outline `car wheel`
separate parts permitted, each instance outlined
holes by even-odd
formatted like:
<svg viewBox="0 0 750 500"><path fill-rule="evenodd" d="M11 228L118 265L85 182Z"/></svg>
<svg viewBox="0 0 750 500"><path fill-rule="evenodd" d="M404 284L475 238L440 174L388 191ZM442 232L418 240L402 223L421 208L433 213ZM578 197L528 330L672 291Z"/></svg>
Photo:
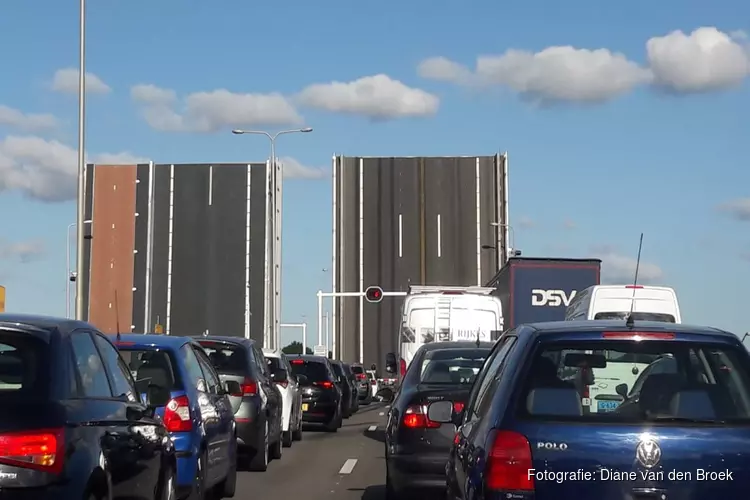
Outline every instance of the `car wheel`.
<svg viewBox="0 0 750 500"><path fill-rule="evenodd" d="M282 459L283 448L282 444L283 432L275 442L270 445L269 451L269 455L270 459Z"/></svg>
<svg viewBox="0 0 750 500"><path fill-rule="evenodd" d="M300 411L295 428L292 433L292 437L294 441L298 441L302 440L302 427L303 425L302 420L301 411Z"/></svg>
<svg viewBox="0 0 750 500"><path fill-rule="evenodd" d="M262 434L259 438L259 443L256 448L250 464L250 470L262 472L267 470L269 459L269 425L267 420L265 420Z"/></svg>
<svg viewBox="0 0 750 500"><path fill-rule="evenodd" d="M289 430L285 431L282 432L282 445L287 448L291 447L293 443L293 432L291 428Z"/></svg>

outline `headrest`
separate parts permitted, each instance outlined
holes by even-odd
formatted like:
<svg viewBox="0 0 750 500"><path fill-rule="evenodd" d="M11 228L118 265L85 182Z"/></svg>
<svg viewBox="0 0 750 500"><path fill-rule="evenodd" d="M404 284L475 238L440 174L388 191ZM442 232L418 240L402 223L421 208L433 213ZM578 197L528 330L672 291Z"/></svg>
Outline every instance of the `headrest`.
<svg viewBox="0 0 750 500"><path fill-rule="evenodd" d="M716 419L716 414L711 399L707 391L703 390L683 390L678 392L672 397L670 405L670 413L673 417L697 419Z"/></svg>
<svg viewBox="0 0 750 500"><path fill-rule="evenodd" d="M529 414L539 416L549 415L554 416L569 416L573 417L582 415L582 408L579 393L573 388L537 388L530 391L527 397L526 403Z"/></svg>

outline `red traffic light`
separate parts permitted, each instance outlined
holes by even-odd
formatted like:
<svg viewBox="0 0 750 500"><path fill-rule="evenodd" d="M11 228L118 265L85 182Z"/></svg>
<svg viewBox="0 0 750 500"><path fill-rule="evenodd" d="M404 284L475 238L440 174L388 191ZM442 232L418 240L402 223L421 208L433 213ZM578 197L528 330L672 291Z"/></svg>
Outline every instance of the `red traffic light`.
<svg viewBox="0 0 750 500"><path fill-rule="evenodd" d="M383 297L383 290L378 286L371 286L366 289L365 293L365 297L367 301L373 303L377 303L381 301Z"/></svg>

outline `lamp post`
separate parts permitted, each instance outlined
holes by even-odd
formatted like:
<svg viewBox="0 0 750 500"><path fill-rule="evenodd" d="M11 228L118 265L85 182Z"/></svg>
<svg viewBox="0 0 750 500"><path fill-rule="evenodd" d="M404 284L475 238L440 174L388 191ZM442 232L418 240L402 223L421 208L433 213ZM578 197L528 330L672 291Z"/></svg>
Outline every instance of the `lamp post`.
<svg viewBox="0 0 750 500"><path fill-rule="evenodd" d="M308 133L314 130L310 127L279 131L274 134L264 131L235 129L231 132L236 135L263 135L269 139L271 148L270 168L267 177L269 199L267 205L271 213L267 215L266 231L267 256L265 260L266 294L267 298L264 303L264 323L267 329L264 333L264 347L278 349L280 338L279 320L280 312L280 280L281 274L279 262L280 256L279 239L281 222L279 212L279 173L277 168L275 144L278 137L282 135L294 133Z"/></svg>
<svg viewBox="0 0 750 500"><path fill-rule="evenodd" d="M76 278L75 318L79 320L84 319L84 309L83 296L85 279L84 258L83 250L85 237L84 219L85 215L85 181L86 175L85 152L85 45L86 19L86 0L79 0L79 69L78 108L78 160L77 213Z"/></svg>
<svg viewBox="0 0 750 500"><path fill-rule="evenodd" d="M502 228L507 229L510 234L510 244L506 250L506 260L511 257L516 256L515 251L516 251L515 242L515 234L513 226L506 223L492 222L489 224L494 227L498 228L498 232ZM498 262L498 268L500 265ZM497 239L500 241L500 238Z"/></svg>
<svg viewBox="0 0 750 500"><path fill-rule="evenodd" d="M66 314L66 318L70 318L70 285L71 281L78 282L78 271L75 275L75 279L71 271L71 260L70 256L72 243L71 240L71 231L73 227L78 226L75 222L68 225L67 229L66 252L66 309L65 307ZM93 222L90 220L85 220L83 224L89 224Z"/></svg>

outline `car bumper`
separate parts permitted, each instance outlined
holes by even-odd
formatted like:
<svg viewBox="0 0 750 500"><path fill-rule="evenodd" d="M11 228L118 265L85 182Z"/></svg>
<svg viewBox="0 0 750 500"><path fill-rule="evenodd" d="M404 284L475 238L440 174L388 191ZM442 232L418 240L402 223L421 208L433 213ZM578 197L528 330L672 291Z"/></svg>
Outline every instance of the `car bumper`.
<svg viewBox="0 0 750 500"><path fill-rule="evenodd" d="M425 454L403 455L390 455L387 460L388 474L393 485L397 490L429 488L444 488L446 483L446 476L445 471L446 453L427 453Z"/></svg>
<svg viewBox="0 0 750 500"><path fill-rule="evenodd" d="M325 423L331 421L335 416L337 409L337 405L335 402L321 401L303 401L303 407L302 418L303 422L316 423Z"/></svg>
<svg viewBox="0 0 750 500"><path fill-rule="evenodd" d="M237 439L237 444L240 449L247 448L255 449L258 445L262 431L264 430L261 427L261 420L254 418L249 418L245 419L236 419Z"/></svg>

